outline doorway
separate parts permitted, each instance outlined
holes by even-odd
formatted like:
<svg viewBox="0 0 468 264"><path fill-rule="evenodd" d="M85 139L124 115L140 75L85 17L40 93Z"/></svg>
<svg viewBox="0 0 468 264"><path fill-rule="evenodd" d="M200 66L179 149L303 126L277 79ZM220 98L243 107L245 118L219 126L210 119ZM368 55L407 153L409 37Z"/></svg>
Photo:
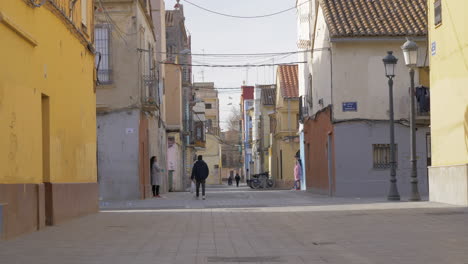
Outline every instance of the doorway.
<svg viewBox="0 0 468 264"><path fill-rule="evenodd" d="M50 181L50 100L48 96L42 93L41 98L41 103L42 137L42 182L44 183L45 205L45 219L46 225L53 225L52 198L52 187Z"/></svg>

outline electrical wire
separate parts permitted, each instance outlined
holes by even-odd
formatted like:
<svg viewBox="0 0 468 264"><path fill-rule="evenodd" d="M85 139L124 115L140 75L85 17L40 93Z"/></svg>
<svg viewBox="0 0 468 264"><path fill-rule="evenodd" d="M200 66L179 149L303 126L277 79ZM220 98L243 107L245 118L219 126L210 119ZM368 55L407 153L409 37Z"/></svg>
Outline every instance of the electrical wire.
<svg viewBox="0 0 468 264"><path fill-rule="evenodd" d="M129 48L128 43L126 38L124 36L125 34L115 22L104 7L102 1L103 0L98 0L100 7L103 11L106 17L107 22L113 25L113 28L117 29L113 31L110 32L116 32L118 36L118 37L122 39L128 50Z"/></svg>
<svg viewBox="0 0 468 264"><path fill-rule="evenodd" d="M281 52L256 53L213 53L209 54L199 53L174 53L158 51L156 52L159 53L169 54L176 55L181 55L200 56L210 57L212 56L216 57L217 56L225 57L246 56L273 56L278 55L295 54L302 53L311 52L314 50L303 50L299 51Z"/></svg>
<svg viewBox="0 0 468 264"><path fill-rule="evenodd" d="M234 15L223 13L206 8L199 5L191 2L187 0L182 0L185 2L191 5L208 12L219 15L232 18L249 19L253 19L269 17L281 14L289 11L295 9L300 6L311 1L311 0L306 1L300 4L293 7L289 8L283 10L268 14L252 16L244 16Z"/></svg>
<svg viewBox="0 0 468 264"><path fill-rule="evenodd" d="M216 64L218 65L211 64L213 65L207 64L178 64L170 62L158 62L161 64L174 65L183 66L198 67L202 67L223 68L241 68L260 67L277 66L288 65L301 64L305 64L308 62L306 61L300 61L296 62L280 63L260 64L245 64L241 65L241 64L237 65L231 64L233 65L228 65Z"/></svg>

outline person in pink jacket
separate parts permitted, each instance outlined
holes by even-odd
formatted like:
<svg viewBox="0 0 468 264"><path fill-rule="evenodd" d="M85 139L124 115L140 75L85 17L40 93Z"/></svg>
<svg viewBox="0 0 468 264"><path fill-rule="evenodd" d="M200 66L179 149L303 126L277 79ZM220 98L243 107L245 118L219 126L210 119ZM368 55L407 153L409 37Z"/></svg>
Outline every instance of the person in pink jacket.
<svg viewBox="0 0 468 264"><path fill-rule="evenodd" d="M302 175L302 171L300 159L297 156L296 159L296 163L294 169L294 175L295 179L294 188L296 190L300 190L300 182Z"/></svg>

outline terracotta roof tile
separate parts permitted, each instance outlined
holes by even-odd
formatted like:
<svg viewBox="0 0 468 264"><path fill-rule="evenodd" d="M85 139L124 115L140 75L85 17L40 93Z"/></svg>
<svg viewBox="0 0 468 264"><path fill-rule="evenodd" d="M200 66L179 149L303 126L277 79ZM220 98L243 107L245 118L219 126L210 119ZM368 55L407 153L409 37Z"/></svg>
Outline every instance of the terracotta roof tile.
<svg viewBox="0 0 468 264"><path fill-rule="evenodd" d="M279 65L277 71L279 78L281 92L281 96L282 96L286 98L295 98L299 97L298 86L298 65Z"/></svg>
<svg viewBox="0 0 468 264"><path fill-rule="evenodd" d="M266 89L262 89L261 92L262 104L265 105L275 105L275 101L276 93L275 94L276 89L274 88L268 88Z"/></svg>
<svg viewBox="0 0 468 264"><path fill-rule="evenodd" d="M320 0L320 4L322 8L330 33L331 37L370 37L393 36L427 36L427 24L425 0Z"/></svg>

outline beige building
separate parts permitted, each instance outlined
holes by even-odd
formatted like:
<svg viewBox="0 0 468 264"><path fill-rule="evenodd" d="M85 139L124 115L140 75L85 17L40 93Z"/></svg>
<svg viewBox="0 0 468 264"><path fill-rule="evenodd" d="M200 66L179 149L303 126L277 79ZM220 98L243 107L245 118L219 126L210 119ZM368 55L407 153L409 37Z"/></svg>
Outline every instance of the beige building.
<svg viewBox="0 0 468 264"><path fill-rule="evenodd" d="M221 156L220 136L219 117L219 104L218 93L214 87L214 83L207 82L205 83L194 83L193 87L196 98L204 102L205 106L205 115L206 121L205 125L206 139L206 145L205 149L196 150L196 155L203 155L203 159L208 165L210 172L207 182L209 184L222 184L222 177L220 172Z"/></svg>
<svg viewBox="0 0 468 264"><path fill-rule="evenodd" d="M226 181L230 176L234 177L238 172L241 176L242 164L242 152L240 143L241 141L241 135L239 130L229 130L220 134L221 140L221 177L223 181Z"/></svg>
<svg viewBox="0 0 468 264"><path fill-rule="evenodd" d="M264 172L268 171L271 172L270 156L271 156L270 150L271 148L271 128L270 115L274 113L275 109L276 88L267 88L261 90L261 100L260 104L262 117L260 127L261 139L260 143L262 152L260 157L262 166L262 171Z"/></svg>
<svg viewBox="0 0 468 264"><path fill-rule="evenodd" d="M166 128L168 140L168 154L167 158L168 166L168 174L169 190L174 191L182 191L185 189L183 185L183 179L184 175L183 170L183 109L182 84L182 67L175 65L166 65L165 67L166 107L166 121L167 123Z"/></svg>
<svg viewBox="0 0 468 264"><path fill-rule="evenodd" d="M297 133L298 129L299 100L298 91L298 69L297 65L280 65L277 70L277 81L275 113L271 115L272 119L272 153L271 162L272 176L276 182L276 186L280 188L292 188L294 184L294 173L295 160L294 156L299 149L299 138Z"/></svg>
<svg viewBox="0 0 468 264"><path fill-rule="evenodd" d="M95 28L95 39L98 55L96 60L98 83L96 94L97 98L98 156L98 178L100 185L100 197L105 200L116 199L144 199L152 196L151 189L149 160L151 156L157 156L159 167L163 170L162 191L167 190L165 119L162 114L164 102L164 94L155 55L158 51L156 37L154 33L150 2L141 0L127 0L117 1L103 0L96 3Z"/></svg>
<svg viewBox="0 0 468 264"><path fill-rule="evenodd" d="M409 116L410 96L409 91L410 79L401 48L407 37L417 42L419 49L419 57L415 77L415 85L427 92L429 87L427 69L429 59L426 41L427 33L426 0L407 1L403 4L396 4L394 0L352 1L361 8L352 8L347 0L315 0L298 7L299 47L302 51L301 60L309 63L299 65L299 94L302 98L301 118L303 122L299 128L299 134L303 137L301 149L306 178L303 187L316 192L332 195L357 196L379 196L384 197L388 194L390 175L390 157L389 90L382 59L387 55L387 51L393 51L393 55L399 59L395 69L393 88L397 169L397 183L402 197L410 195L410 144ZM429 112L418 105L417 120L417 146L419 185L421 194L427 194L427 165L431 163L426 149L430 144L429 128ZM428 101L428 96L424 96L424 101Z"/></svg>

